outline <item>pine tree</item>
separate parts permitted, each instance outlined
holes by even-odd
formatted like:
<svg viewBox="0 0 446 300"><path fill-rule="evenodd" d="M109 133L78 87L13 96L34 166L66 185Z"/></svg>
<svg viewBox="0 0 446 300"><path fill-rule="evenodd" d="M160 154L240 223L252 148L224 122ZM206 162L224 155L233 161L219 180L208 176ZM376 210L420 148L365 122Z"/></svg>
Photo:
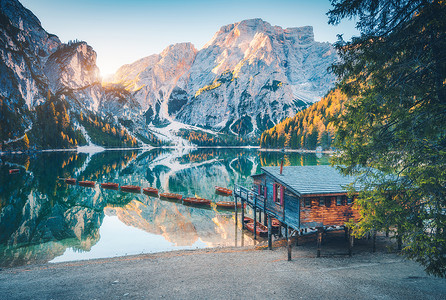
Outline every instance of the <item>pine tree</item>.
<svg viewBox="0 0 446 300"><path fill-rule="evenodd" d="M386 230L396 225L398 237L405 243L403 253L425 266L427 273L446 277L446 61L446 1L409 0L397 1L376 0L370 1L332 0L333 8L329 13L330 23L337 24L344 18L358 18L357 27L362 35L347 42L340 39L336 46L342 60L332 68L340 78L340 88L350 97L337 124L336 146L341 150L333 162L343 166L342 171L347 174L358 175L364 187L357 202L361 215L360 221L355 228L355 233L360 236L371 229ZM370 166L377 171L370 172Z"/></svg>

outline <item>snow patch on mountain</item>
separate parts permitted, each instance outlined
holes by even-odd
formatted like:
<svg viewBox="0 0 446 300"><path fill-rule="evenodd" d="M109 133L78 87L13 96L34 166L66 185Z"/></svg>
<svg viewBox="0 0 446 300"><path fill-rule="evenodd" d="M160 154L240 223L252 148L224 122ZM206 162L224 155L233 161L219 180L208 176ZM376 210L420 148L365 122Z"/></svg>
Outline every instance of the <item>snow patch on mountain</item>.
<svg viewBox="0 0 446 300"><path fill-rule="evenodd" d="M241 135L257 134L270 127L283 119L294 115L308 103L318 101L334 84L335 77L327 72L327 67L337 60L337 55L330 43L315 42L312 26L284 29L278 26L273 26L260 19L251 19L223 26L199 52L189 42L168 46L160 55L152 55L120 68L113 78L112 83L121 85L134 95L143 110L146 123L157 125L174 121Z"/></svg>

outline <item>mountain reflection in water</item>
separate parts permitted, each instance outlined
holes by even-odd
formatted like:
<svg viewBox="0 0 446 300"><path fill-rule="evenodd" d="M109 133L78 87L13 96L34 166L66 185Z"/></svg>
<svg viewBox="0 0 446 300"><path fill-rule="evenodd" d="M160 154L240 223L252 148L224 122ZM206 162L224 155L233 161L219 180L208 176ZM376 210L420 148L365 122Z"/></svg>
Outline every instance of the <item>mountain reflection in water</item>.
<svg viewBox="0 0 446 300"><path fill-rule="evenodd" d="M71 177L81 180L90 180L98 182L116 182L123 185L153 186L164 192L178 193L188 197L200 197L210 199L214 202L229 198L215 194L215 186L233 187L236 182L249 187L252 183L250 175L260 172L260 166L280 165L282 157L285 165L305 165L328 164L327 156L318 157L314 154L282 153L274 152L266 153L255 150L233 149L204 149L179 151L156 149L149 151L106 151L92 155L73 152L57 152L26 155L1 156L0 171L0 267L7 267L54 261L64 261L176 250L223 246L244 246L255 244L251 234L241 231L235 224L235 213L231 210L218 210L215 205L205 208L184 205L179 202L167 201L141 194L126 193L119 191L101 189L98 184L93 188L68 185L61 179ZM20 168L19 174L9 174L10 168Z"/></svg>

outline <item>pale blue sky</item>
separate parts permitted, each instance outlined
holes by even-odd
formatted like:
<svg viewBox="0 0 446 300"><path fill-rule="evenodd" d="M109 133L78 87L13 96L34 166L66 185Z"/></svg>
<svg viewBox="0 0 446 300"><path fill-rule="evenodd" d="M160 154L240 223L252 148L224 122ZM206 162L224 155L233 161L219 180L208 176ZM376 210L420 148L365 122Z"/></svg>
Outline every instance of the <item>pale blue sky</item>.
<svg viewBox="0 0 446 300"><path fill-rule="evenodd" d="M326 13L330 8L329 0L228 0L224 1L176 0L155 1L151 0L127 0L123 1L113 0L21 0L22 4L33 12L40 20L47 31L57 35L64 42L76 39L87 41L94 48L98 55L97 63L103 76L112 73L122 65L155 53L159 53L168 45L180 42L192 42L199 50L222 26L246 19L261 18L270 23L284 28L311 25L314 29L316 40L334 42L338 33L343 33L346 39L357 34L352 21L336 26L328 25Z"/></svg>

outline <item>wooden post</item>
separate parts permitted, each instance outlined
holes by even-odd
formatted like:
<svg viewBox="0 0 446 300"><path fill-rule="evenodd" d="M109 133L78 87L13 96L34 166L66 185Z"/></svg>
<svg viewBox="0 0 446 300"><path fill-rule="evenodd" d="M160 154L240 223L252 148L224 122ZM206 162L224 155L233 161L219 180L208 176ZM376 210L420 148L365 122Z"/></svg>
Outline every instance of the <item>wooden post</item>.
<svg viewBox="0 0 446 300"><path fill-rule="evenodd" d="M348 253L351 258L352 255L352 249L354 245L354 237L352 233L352 229L349 229L349 238L348 249Z"/></svg>
<svg viewBox="0 0 446 300"><path fill-rule="evenodd" d="M344 237L347 242L349 237L348 231L348 228L344 225Z"/></svg>
<svg viewBox="0 0 446 300"><path fill-rule="evenodd" d="M287 225L287 247L288 257L288 261L291 261L292 257L292 253L291 238L291 227L290 229Z"/></svg>
<svg viewBox="0 0 446 300"><path fill-rule="evenodd" d="M238 203L237 198L237 196L234 197L235 201L235 224L237 229L238 218L238 214L237 201Z"/></svg>
<svg viewBox="0 0 446 300"><path fill-rule="evenodd" d="M244 206L245 204L242 197L241 198L241 204L242 208L241 211L242 215L241 213L241 217L242 231L245 227L244 216Z"/></svg>
<svg viewBox="0 0 446 300"><path fill-rule="evenodd" d="M234 242L235 240L234 246L237 247L238 233L237 218L237 211L236 213L235 221L235 225L234 229L235 227L234 238L235 236Z"/></svg>
<svg viewBox="0 0 446 300"><path fill-rule="evenodd" d="M271 216L269 216L267 217L268 221L268 249L271 250L272 250L272 223Z"/></svg>
<svg viewBox="0 0 446 300"><path fill-rule="evenodd" d="M376 252L376 231L374 228L373 233L373 244L372 251L373 253Z"/></svg>
<svg viewBox="0 0 446 300"><path fill-rule="evenodd" d="M266 197L264 197L263 209L264 217L264 224L266 227L267 223L267 219L266 206Z"/></svg>
<svg viewBox="0 0 446 300"><path fill-rule="evenodd" d="M299 241L300 231L297 231L296 238L296 246L299 246Z"/></svg>
<svg viewBox="0 0 446 300"><path fill-rule="evenodd" d="M323 227L318 227L317 230L317 257L320 257L321 252L322 236Z"/></svg>
<svg viewBox="0 0 446 300"><path fill-rule="evenodd" d="M400 234L398 234L397 239L397 250L400 252L402 249L402 239Z"/></svg>
<svg viewBox="0 0 446 300"><path fill-rule="evenodd" d="M397 227L397 250L400 252L402 249L402 245L401 228L399 224Z"/></svg>
<svg viewBox="0 0 446 300"><path fill-rule="evenodd" d="M262 211L263 210L259 209L259 223L262 223Z"/></svg>
<svg viewBox="0 0 446 300"><path fill-rule="evenodd" d="M257 202L255 197L254 200L254 208L253 213L254 225L253 223L254 227L254 239L257 239L256 231L257 227L257 211L256 213L257 207Z"/></svg>

